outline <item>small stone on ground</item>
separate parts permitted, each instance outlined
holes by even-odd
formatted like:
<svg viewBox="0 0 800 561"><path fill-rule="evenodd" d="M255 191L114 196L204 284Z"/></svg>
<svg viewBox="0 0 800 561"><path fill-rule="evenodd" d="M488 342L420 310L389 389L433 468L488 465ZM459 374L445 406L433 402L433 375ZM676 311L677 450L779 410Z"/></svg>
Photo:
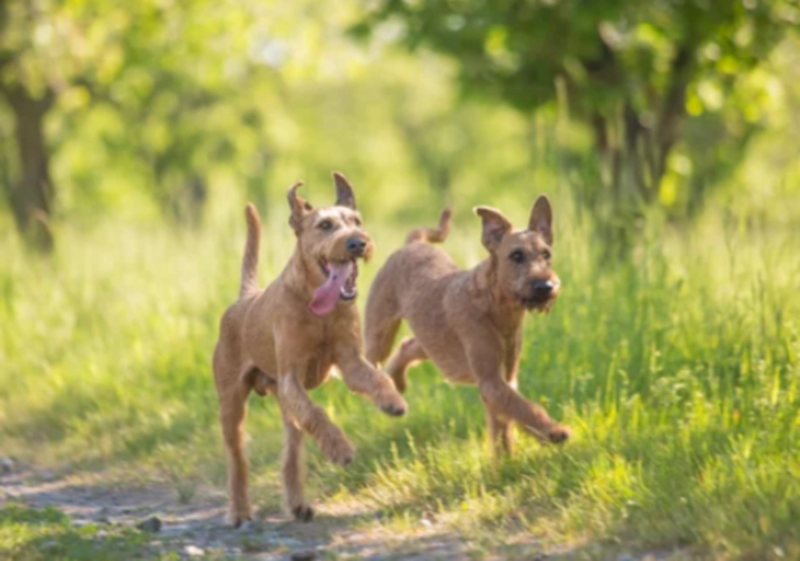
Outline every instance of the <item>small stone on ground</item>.
<svg viewBox="0 0 800 561"><path fill-rule="evenodd" d="M162 524L161 520L157 516L153 516L137 524L136 527L141 530L146 532L155 533L159 532L161 530Z"/></svg>
<svg viewBox="0 0 800 561"><path fill-rule="evenodd" d="M192 557L196 557L203 556L205 553L203 549L191 544L184 547L184 551L188 556Z"/></svg>

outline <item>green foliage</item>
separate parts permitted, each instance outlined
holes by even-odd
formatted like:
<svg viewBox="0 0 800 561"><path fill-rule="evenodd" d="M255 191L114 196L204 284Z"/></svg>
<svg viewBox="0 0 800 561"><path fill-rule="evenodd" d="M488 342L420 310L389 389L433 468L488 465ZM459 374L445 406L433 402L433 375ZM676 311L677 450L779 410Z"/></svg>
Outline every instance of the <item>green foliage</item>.
<svg viewBox="0 0 800 561"><path fill-rule="evenodd" d="M365 32L380 22L401 23L401 39L411 47L426 46L458 58L460 79L469 89L492 93L522 109L532 109L557 99L559 82L564 80L571 94L570 109L584 118L618 109L620 99L630 99L636 110L651 109L654 99L664 98L669 93L676 56L684 49L692 59L690 81L701 76L708 79L740 73L758 63L791 27L797 24L800 17L794 2L743 2L682 0L677 2L650 1L642 2L619 0L592 3L569 1L486 2L482 1L440 2L389 0L375 3L365 23L355 27L355 32Z"/></svg>
<svg viewBox="0 0 800 561"><path fill-rule="evenodd" d="M458 80L467 94L505 102L526 112L557 104L560 113L584 124L592 133L597 156L590 164L585 153L571 154L595 175L586 183L574 186L577 198L590 208L607 243L629 245L634 224L646 215L642 209L664 200L679 214L700 208L708 191L733 169L760 123L760 113L767 104L763 98L763 72L751 74L788 32L800 23L800 7L795 0L731 2L727 0L635 1L618 0L588 3L575 0L503 2L473 1L441 2L387 0L372 3L366 17L351 30L357 35L392 34L417 53L422 46L447 55L457 62ZM685 193L676 194L676 182L682 181Z"/></svg>
<svg viewBox="0 0 800 561"><path fill-rule="evenodd" d="M751 140L766 127L789 121L797 105L789 95L792 63L765 56L798 16L794 2L613 2L587 6L574 2L491 4L483 2L339 4L323 7L314 2L242 2L222 4L199 0L170 4L153 1L125 4L42 0L34 3L6 2L0 18L0 89L21 88L45 112L17 127L21 112L4 96L0 109L0 181L11 211L29 221L32 207L42 206L50 233L64 221L86 222L111 209L136 218L159 216L197 226L208 216L209 202L224 197L254 199L262 210L292 182L302 178L317 186L336 167L370 188L363 196L366 208L383 216L405 218L431 206L465 199L475 203L482 193L511 199L508 187L523 178L551 192L567 189L592 219L616 230L643 221L642 199L665 207L671 216L698 215L710 191L731 182ZM40 187L44 201L14 199L26 164L20 160L18 129L39 131L43 139L27 166L50 171L31 180L22 192ZM374 38L367 44L353 43L343 30L365 18ZM409 56L390 47L399 38L450 56L442 59L421 48ZM675 72L680 46L693 42L685 73ZM466 103L454 85L461 81L463 91L492 103ZM680 99L666 112L672 84ZM683 122L684 136L676 137L670 123ZM648 143L663 146L641 160ZM797 52L797 40L785 42L787 52Z"/></svg>
<svg viewBox="0 0 800 561"><path fill-rule="evenodd" d="M222 45L242 51L246 44L239 32L247 18L246 8L221 7L201 0L181 3L180 10L159 2L139 2L134 5L116 5L103 2L40 2L34 7L22 2L9 2L2 43L3 61L2 89L10 91L18 90L35 99L48 96L56 102L57 120L45 151L75 142L76 129L84 119L93 119L89 109L100 106L104 124L93 140L114 155L114 164L137 168L152 197L168 216L195 221L207 193L208 163L224 160L229 151L217 125L220 119L208 119L208 110L240 85L225 73L226 56ZM106 177L92 168L99 163L96 154L74 172L83 189L93 190ZM84 151L87 146L77 143L76 151ZM22 115L11 101L18 121ZM30 128L42 125L30 122L24 125Z"/></svg>

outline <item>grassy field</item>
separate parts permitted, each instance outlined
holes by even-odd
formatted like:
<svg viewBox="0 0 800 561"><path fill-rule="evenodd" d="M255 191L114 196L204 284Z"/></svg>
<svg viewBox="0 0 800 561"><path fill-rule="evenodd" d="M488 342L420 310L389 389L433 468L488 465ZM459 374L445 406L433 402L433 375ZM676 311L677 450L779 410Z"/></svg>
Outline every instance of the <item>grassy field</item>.
<svg viewBox="0 0 800 561"><path fill-rule="evenodd" d="M315 447L309 443L309 493L318 503L359 504L384 515L380 523L399 532L425 518L434 519L489 552L515 535L533 536L550 547L626 544L629 548L678 550L704 558L800 558L800 284L800 253L791 233L723 226L712 217L689 230L649 236L628 266L602 260L589 233L558 223L554 265L565 286L552 313L527 319L520 384L522 393L547 405L554 415L575 429L574 439L562 448L545 448L520 435L517 455L496 465L489 457L481 404L475 389L448 386L430 364L411 371L408 416L400 420L387 418L335 380L312 393L359 447L356 461L344 470L323 462ZM0 243L0 451L26 462L74 472L101 471L119 478L166 480L188 502L199 485L224 487L225 467L209 361L220 315L236 294L244 226L238 220L225 227L197 233L111 224L84 229L63 229L58 254L49 262L26 257L13 238ZM254 502L264 513L276 510L280 502L277 472L282 436L276 403L253 396L248 421ZM14 505L0 510L0 557L26 551L34 559L43 527L81 542L56 511L32 513ZM482 258L477 221L463 212L447 248L465 266ZM272 220L262 250L262 281L272 277L292 248L284 222ZM361 305L373 274L406 231L374 228L379 256L361 278Z"/></svg>

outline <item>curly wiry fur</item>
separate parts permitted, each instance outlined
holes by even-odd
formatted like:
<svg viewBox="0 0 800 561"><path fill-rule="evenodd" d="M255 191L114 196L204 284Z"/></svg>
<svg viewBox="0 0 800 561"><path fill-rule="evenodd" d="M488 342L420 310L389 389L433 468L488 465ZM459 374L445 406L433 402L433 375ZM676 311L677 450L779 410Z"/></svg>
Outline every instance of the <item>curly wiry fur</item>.
<svg viewBox="0 0 800 561"><path fill-rule="evenodd" d="M389 377L375 369L362 355L361 329L357 309L352 300L337 299L332 310L321 315L308 307L315 290L326 282L325 263L355 262L357 258L367 259L373 250L372 241L362 226L350 184L339 174L334 174L337 191L337 205L315 210L297 194L298 183L288 193L291 212L290 224L298 238L295 252L280 275L264 290L258 289L257 270L260 223L255 208L249 204L246 210L248 233L242 267L240 297L222 316L219 339L213 356L213 366L220 405L220 418L228 459L231 522L237 526L252 517L247 488L248 465L243 448L243 434L247 395L253 390L262 395L275 395L278 400L284 425L285 443L282 473L287 506L298 520L309 521L314 515L303 495L302 437L307 433L315 440L327 458L339 464L349 464L354 454L353 445L322 409L312 402L307 392L327 380L332 367L336 364L350 390L369 396L385 413L402 416L408 408Z"/></svg>
<svg viewBox="0 0 800 561"><path fill-rule="evenodd" d="M367 302L365 317L366 356L376 366L387 360L401 321L406 320L415 336L404 341L385 365L400 392L404 392L407 382L406 369L416 362L430 358L450 381L476 385L484 402L491 435L497 449L509 451L513 443L510 428L512 422L541 441L559 443L568 439L569 429L554 422L543 408L530 402L516 391L516 382L525 310L548 311L558 292L561 283L550 265L550 248L553 240L551 207L547 197L540 197L532 209L528 229L514 230L508 220L497 210L487 207L475 208L483 223L482 242L490 254L488 259L469 271L460 270L445 253L423 241L444 241L449 229L449 210L443 212L438 229L416 229L409 234L406 245L389 258L374 280Z"/></svg>

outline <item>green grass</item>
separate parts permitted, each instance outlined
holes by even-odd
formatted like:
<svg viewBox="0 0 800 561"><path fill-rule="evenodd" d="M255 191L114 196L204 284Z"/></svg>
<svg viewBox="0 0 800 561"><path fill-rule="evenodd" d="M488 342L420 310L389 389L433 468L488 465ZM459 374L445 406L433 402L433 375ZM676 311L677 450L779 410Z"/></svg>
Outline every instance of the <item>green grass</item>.
<svg viewBox="0 0 800 561"><path fill-rule="evenodd" d="M710 219L688 231L651 236L628 266L600 261L590 235L560 227L554 262L565 287L552 313L527 320L520 384L522 393L547 405L553 415L575 428L575 438L563 448L543 448L521 434L515 457L495 465L487 453L482 406L474 388L449 386L429 364L411 371L408 417L389 419L335 380L311 394L358 444L357 461L345 470L326 464L310 444L309 493L320 501L362 501L386 514L385 523L399 525L430 515L480 542L495 543L507 532L532 535L551 545L599 543L646 549L679 547L702 556L721 558L800 558L800 363L800 254L787 233L725 232ZM224 487L224 464L210 364L219 315L236 294L243 227L238 222L210 233L178 233L161 227L108 226L86 231L64 229L58 255L50 262L28 258L12 240L0 245L0 449L40 464L86 469L148 470L175 482L177 495L191 501L195 481ZM276 403L252 397L248 423L255 503L270 511L279 504L277 467L282 437ZM465 218L446 247L466 266L481 257L476 223ZM279 223L269 228L260 278L269 279L288 255L291 241ZM361 280L362 299L381 260L401 241L404 230L376 230L380 255Z"/></svg>
<svg viewBox="0 0 800 561"><path fill-rule="evenodd" d="M92 524L77 527L73 526L67 516L53 508L37 510L18 505L13 504L0 508L0 559L13 559L19 561L35 561L53 559L87 560L108 559L129 559L136 558L148 540L147 536L135 530L109 527L103 530ZM169 559L172 557L156 557L160 559Z"/></svg>

